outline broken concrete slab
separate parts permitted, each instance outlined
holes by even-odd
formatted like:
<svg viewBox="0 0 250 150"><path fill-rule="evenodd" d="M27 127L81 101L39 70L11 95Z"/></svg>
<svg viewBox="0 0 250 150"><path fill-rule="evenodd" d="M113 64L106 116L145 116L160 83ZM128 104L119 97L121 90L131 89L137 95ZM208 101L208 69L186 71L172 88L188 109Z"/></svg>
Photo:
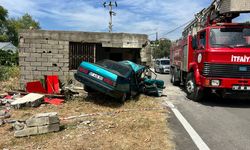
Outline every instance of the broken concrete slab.
<svg viewBox="0 0 250 150"><path fill-rule="evenodd" d="M29 127L40 126L52 124L59 123L59 119L56 112L51 112L53 113L44 113L38 114L26 120L26 125Z"/></svg>
<svg viewBox="0 0 250 150"><path fill-rule="evenodd" d="M18 121L14 122L16 123L12 123L14 124L12 125L15 130L20 130L24 129L26 125L24 125L26 124Z"/></svg>
<svg viewBox="0 0 250 150"><path fill-rule="evenodd" d="M13 102L10 104L16 108L19 108L23 106L24 105L28 107L36 107L40 105L41 104L44 97L44 95L35 93L31 93L21 98L18 98Z"/></svg>
<svg viewBox="0 0 250 150"><path fill-rule="evenodd" d="M60 124L58 123L54 124L52 124L44 126L39 126L38 129L38 133L41 134L53 132L59 131L60 129Z"/></svg>
<svg viewBox="0 0 250 150"><path fill-rule="evenodd" d="M38 134L38 127L33 127L27 128L28 127L24 128L25 129L15 131L14 136L17 137L21 137L34 135Z"/></svg>
<svg viewBox="0 0 250 150"><path fill-rule="evenodd" d="M24 122L16 122L13 126L16 131L15 130L14 136L17 137L21 137L35 135L47 133L52 132L56 132L60 130L60 121L58 117L56 112L53 112L49 113L42 113L35 115L28 119Z"/></svg>
<svg viewBox="0 0 250 150"><path fill-rule="evenodd" d="M0 110L0 119L4 119L12 117L10 116L12 115L8 112L4 110Z"/></svg>

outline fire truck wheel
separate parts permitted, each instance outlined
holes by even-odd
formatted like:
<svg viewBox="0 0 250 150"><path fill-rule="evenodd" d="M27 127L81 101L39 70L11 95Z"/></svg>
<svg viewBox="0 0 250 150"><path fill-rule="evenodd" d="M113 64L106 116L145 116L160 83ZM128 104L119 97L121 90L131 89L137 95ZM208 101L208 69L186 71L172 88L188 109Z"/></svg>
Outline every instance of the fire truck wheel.
<svg viewBox="0 0 250 150"><path fill-rule="evenodd" d="M201 101L203 97L203 91L200 90L200 87L197 86L195 82L194 75L194 73L192 72L190 73L188 73L185 86L187 94L187 97L192 100L195 101Z"/></svg>

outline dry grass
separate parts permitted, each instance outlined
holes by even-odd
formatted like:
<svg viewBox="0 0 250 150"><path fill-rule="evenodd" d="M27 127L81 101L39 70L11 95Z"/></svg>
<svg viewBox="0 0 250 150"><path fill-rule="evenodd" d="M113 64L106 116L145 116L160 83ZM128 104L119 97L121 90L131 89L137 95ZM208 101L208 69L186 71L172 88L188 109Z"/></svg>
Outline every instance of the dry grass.
<svg viewBox="0 0 250 150"><path fill-rule="evenodd" d="M173 149L166 120L167 116L167 110L156 110L154 111L139 111L123 112L118 114L89 117L66 121L61 121L62 129L60 132L28 137L22 138L14 138L11 126L7 124L0 128L0 133L1 137L0 144L0 149L6 148L11 149L87 149L122 149L127 150L166 149ZM85 113L105 112L114 111L125 109L161 107L161 99L144 96L140 96L137 101L133 100L128 101L123 105L113 100L109 100L107 97L103 98L98 96L93 96L87 98L71 101L59 106L47 105L43 105L37 108L29 108L17 110L11 110L12 118L27 118L34 114L42 112L58 112L60 117L66 117L74 115L79 115Z"/></svg>

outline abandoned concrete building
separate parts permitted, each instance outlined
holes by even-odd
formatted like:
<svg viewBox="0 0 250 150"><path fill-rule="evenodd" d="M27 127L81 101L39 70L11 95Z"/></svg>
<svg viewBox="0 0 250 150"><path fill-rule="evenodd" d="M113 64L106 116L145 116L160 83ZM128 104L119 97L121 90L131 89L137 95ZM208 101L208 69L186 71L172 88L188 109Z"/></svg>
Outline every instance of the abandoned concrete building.
<svg viewBox="0 0 250 150"><path fill-rule="evenodd" d="M61 31L30 30L19 30L19 63L21 71L21 86L24 87L25 83L43 78L44 75L58 75L61 81L65 82L73 78L73 75L81 62L84 61L95 62L104 59L109 59L117 61L124 60L130 60L134 62L146 65L151 65L151 52L148 40L148 36L143 34L114 33L83 32Z"/></svg>

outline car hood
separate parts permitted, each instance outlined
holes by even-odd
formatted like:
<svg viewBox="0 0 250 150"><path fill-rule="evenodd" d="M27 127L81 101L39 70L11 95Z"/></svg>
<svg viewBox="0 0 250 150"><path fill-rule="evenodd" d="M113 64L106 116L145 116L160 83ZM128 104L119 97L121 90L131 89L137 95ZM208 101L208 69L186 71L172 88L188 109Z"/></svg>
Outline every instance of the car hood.
<svg viewBox="0 0 250 150"><path fill-rule="evenodd" d="M145 67L145 66L140 65L127 60L126 61L122 61L118 62L129 66L130 66L135 73L136 73L146 68Z"/></svg>

